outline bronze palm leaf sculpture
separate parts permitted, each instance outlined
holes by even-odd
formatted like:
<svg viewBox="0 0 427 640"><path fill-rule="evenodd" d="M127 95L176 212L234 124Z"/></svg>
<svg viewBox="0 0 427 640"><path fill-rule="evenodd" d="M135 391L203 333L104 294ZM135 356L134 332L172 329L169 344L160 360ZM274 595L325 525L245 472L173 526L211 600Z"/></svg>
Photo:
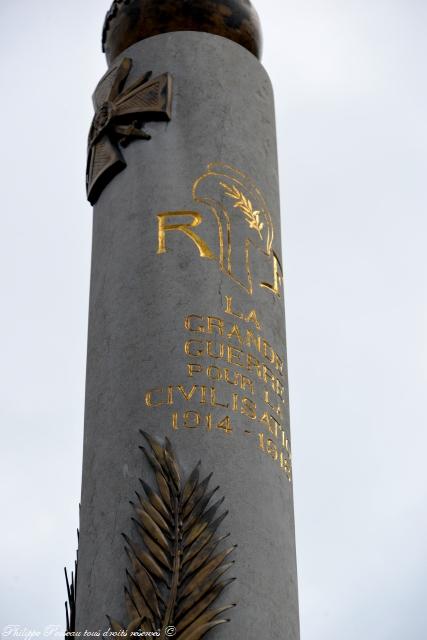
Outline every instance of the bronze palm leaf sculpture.
<svg viewBox="0 0 427 640"><path fill-rule="evenodd" d="M168 629L175 629L177 640L199 640L211 629L229 620L218 617L236 605L212 606L224 590L235 578L223 579L223 575L235 563L226 561L236 546L221 548L221 544L228 536L217 536L217 531L228 512L219 512L224 499L212 500L219 487L209 488L212 474L200 481L200 462L184 483L170 442L166 437L164 447L146 433L141 431L148 443L151 451L141 447L154 472L158 486L155 492L142 478L140 481L145 497L136 492L137 502L131 502L135 510L134 524L145 546L139 546L124 533L125 549L132 566L131 571L127 571L127 585L124 589L126 606L130 622L125 625L109 617L112 631L125 632L127 636L138 630L150 632L161 630L161 639L169 636Z"/></svg>

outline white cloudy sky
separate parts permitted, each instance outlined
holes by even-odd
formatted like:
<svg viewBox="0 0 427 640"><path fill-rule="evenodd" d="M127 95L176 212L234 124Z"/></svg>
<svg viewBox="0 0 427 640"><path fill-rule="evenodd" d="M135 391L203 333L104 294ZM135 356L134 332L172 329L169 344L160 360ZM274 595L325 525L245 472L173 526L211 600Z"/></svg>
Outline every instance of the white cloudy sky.
<svg viewBox="0 0 427 640"><path fill-rule="evenodd" d="M427 636L427 570L426 293L426 160L427 146L426 105L427 3L423 0L257 0L265 32L264 64L271 75L276 91L284 229L284 251L295 476L295 488L302 640L424 640ZM90 94L106 67L99 45L102 22L110 0L0 0L1 133L1 233L0 237L1 437L0 627L14 623L37 629L63 622L63 565L73 563L79 500L92 210L84 199L85 140L92 113Z"/></svg>

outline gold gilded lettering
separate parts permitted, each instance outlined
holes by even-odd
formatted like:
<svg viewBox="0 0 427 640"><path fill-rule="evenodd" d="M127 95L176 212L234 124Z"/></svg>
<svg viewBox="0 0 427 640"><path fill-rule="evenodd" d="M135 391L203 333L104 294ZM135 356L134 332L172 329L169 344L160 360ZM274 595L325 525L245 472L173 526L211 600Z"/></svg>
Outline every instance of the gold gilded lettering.
<svg viewBox="0 0 427 640"><path fill-rule="evenodd" d="M195 357L199 357L203 356L204 352L204 344L202 341L198 340L190 340L185 343L185 353L188 355ZM194 347L194 345L202 345L198 347Z"/></svg>
<svg viewBox="0 0 427 640"><path fill-rule="evenodd" d="M262 376L260 362L250 354L248 354L247 357L247 367L249 371L255 370L259 378L260 377Z"/></svg>
<svg viewBox="0 0 427 640"><path fill-rule="evenodd" d="M183 413L183 423L180 427L179 422L179 415L176 411L172 415L172 427L175 431L184 428L192 429L193 428L197 428L200 426L202 419L201 415L195 411L187 411Z"/></svg>
<svg viewBox="0 0 427 640"><path fill-rule="evenodd" d="M292 482L292 470L290 461L284 456L283 452L281 452L280 455L280 465L282 469L284 469L285 472L288 478L289 482Z"/></svg>
<svg viewBox="0 0 427 640"><path fill-rule="evenodd" d="M188 331L204 333L205 331L203 324L198 324L197 328L193 326L193 322L194 320L198 321L203 322L203 317L196 315L189 315L185 320L185 327Z"/></svg>
<svg viewBox="0 0 427 640"><path fill-rule="evenodd" d="M277 394L283 401L284 403L284 393L285 389L281 382L280 381L276 379L276 388L275 390Z"/></svg>
<svg viewBox="0 0 427 640"><path fill-rule="evenodd" d="M164 405L166 403L162 400L158 400L157 402L153 400L153 394L162 394L163 392L163 388L155 388L148 391L145 396L145 402L148 407L159 407Z"/></svg>
<svg viewBox="0 0 427 640"><path fill-rule="evenodd" d="M206 422L207 430L208 432L212 430L212 415L210 412L206 417Z"/></svg>
<svg viewBox="0 0 427 640"><path fill-rule="evenodd" d="M289 441L286 434L286 432L283 428L282 433L282 445L283 447L286 451L290 460L292 457L292 455Z"/></svg>
<svg viewBox="0 0 427 640"><path fill-rule="evenodd" d="M175 411L172 415L172 427L175 431L179 429L178 424L178 413L176 412Z"/></svg>
<svg viewBox="0 0 427 640"><path fill-rule="evenodd" d="M224 370L224 380L228 383L232 385L237 386L241 380L241 374L236 372L232 372L234 373L234 379L230 381L230 371L227 367Z"/></svg>
<svg viewBox="0 0 427 640"><path fill-rule="evenodd" d="M188 376L190 377L194 377L194 374L197 373L202 373L203 369L201 365L199 364L195 364L191 363L187 365Z"/></svg>
<svg viewBox="0 0 427 640"><path fill-rule="evenodd" d="M210 365L207 370L207 377L211 379L217 381L222 379L222 376L221 369L216 366L212 365Z"/></svg>
<svg viewBox="0 0 427 640"><path fill-rule="evenodd" d="M177 389L180 391L185 400L190 401L198 387L197 385L193 385L192 389L187 393L183 386L182 385L178 385Z"/></svg>
<svg viewBox="0 0 427 640"><path fill-rule="evenodd" d="M207 356L216 359L222 359L224 356L224 345L222 344L216 345L219 347L218 352L217 354L213 353L213 345L216 344L211 341L207 341Z"/></svg>
<svg viewBox="0 0 427 640"><path fill-rule="evenodd" d="M270 344L264 339L263 342L263 353L265 358L270 362L274 364L275 362L275 353Z"/></svg>
<svg viewBox="0 0 427 640"><path fill-rule="evenodd" d="M224 430L228 434L232 433L231 421L229 417L227 415L222 421L217 424L217 428L220 429Z"/></svg>
<svg viewBox="0 0 427 640"><path fill-rule="evenodd" d="M180 232L192 240L198 249L201 257L209 259L215 259L215 256L205 241L191 229L198 226L202 223L203 218L200 213L192 211L167 211L157 215L158 221L158 254L162 254L167 252L166 243L166 232ZM168 221L183 217L191 218L190 223L176 223L172 224Z"/></svg>
<svg viewBox="0 0 427 640"><path fill-rule="evenodd" d="M260 336L256 336L253 332L248 329L246 332L246 345L251 348L252 344L258 352L261 352L261 338Z"/></svg>
<svg viewBox="0 0 427 640"><path fill-rule="evenodd" d="M222 336L224 332L224 321L219 318L213 316L209 316L208 319L208 329L206 333L211 334L215 333L214 328L216 328L217 332L220 336Z"/></svg>
<svg viewBox="0 0 427 640"><path fill-rule="evenodd" d="M240 331L240 330L237 324L234 324L231 330L227 335L227 339L231 339L235 338L241 346L243 343L242 337Z"/></svg>
<svg viewBox="0 0 427 640"><path fill-rule="evenodd" d="M255 309L254 309L246 316L245 320L248 324L251 322L253 322L258 330L262 329L261 328L261 324L259 323Z"/></svg>
<svg viewBox="0 0 427 640"><path fill-rule="evenodd" d="M265 412L262 416L259 421L264 424L270 429L270 421L269 416L267 412Z"/></svg>
<svg viewBox="0 0 427 640"><path fill-rule="evenodd" d="M275 390L275 385L276 379L272 372L271 371L266 365L262 365L263 373L263 379L266 384L270 379L272 386L273 390Z"/></svg>
<svg viewBox="0 0 427 640"><path fill-rule="evenodd" d="M266 451L273 459L273 460L277 461L279 457L279 454L277 445L270 439L268 439L266 445Z"/></svg>
<svg viewBox="0 0 427 640"><path fill-rule="evenodd" d="M231 364L233 364L242 367L244 366L241 360L241 356L245 353L241 350L236 348L229 345L227 348L227 361Z"/></svg>
<svg viewBox="0 0 427 640"><path fill-rule="evenodd" d="M283 413L280 405L277 405L274 410L278 417L282 419Z"/></svg>
<svg viewBox="0 0 427 640"><path fill-rule="evenodd" d="M270 391L265 389L264 392L264 401L280 418L282 415L282 410L280 404L274 405L270 402ZM272 419L274 419L273 416Z"/></svg>
<svg viewBox="0 0 427 640"><path fill-rule="evenodd" d="M168 400L167 404L169 405L173 405L173 388L172 386L168 386Z"/></svg>
<svg viewBox="0 0 427 640"><path fill-rule="evenodd" d="M246 397L242 399L242 404L241 413L246 416L253 420L257 419L256 418L256 404L251 400Z"/></svg>
<svg viewBox="0 0 427 640"><path fill-rule="evenodd" d="M248 324L252 322L256 327L259 331L261 329L261 325L258 320L255 308L246 315L239 311L233 310L233 298L230 296L225 296L226 304L225 309L225 313L233 316L245 321Z"/></svg>
<svg viewBox="0 0 427 640"><path fill-rule="evenodd" d="M281 374L283 374L283 360L276 354L275 353L276 363L276 367Z"/></svg>
<svg viewBox="0 0 427 640"><path fill-rule="evenodd" d="M264 399L265 403L273 409L274 409L274 407L270 402L269 396L270 392L268 390L264 390Z"/></svg>
<svg viewBox="0 0 427 640"><path fill-rule="evenodd" d="M201 417L199 413L195 411L186 411L184 414L184 425L182 425L186 428L196 428L200 426L201 422Z"/></svg>
<svg viewBox="0 0 427 640"><path fill-rule="evenodd" d="M239 397L238 394L234 393L233 396L233 403L232 408L234 412L238 412L239 409L238 404Z"/></svg>
<svg viewBox="0 0 427 640"><path fill-rule="evenodd" d="M277 438L279 437L279 431L281 431L281 426L279 422L272 416L270 415L269 431Z"/></svg>
<svg viewBox="0 0 427 640"><path fill-rule="evenodd" d="M242 377L241 375L241 386L242 390L246 390L246 387L250 387L249 388L253 396L254 394L254 384L252 380L243 375Z"/></svg>
<svg viewBox="0 0 427 640"><path fill-rule="evenodd" d="M243 319L243 314L239 312L236 313L233 309L233 300L231 296L226 296L226 304L225 313L232 315L240 319Z"/></svg>
<svg viewBox="0 0 427 640"><path fill-rule="evenodd" d="M229 406L229 404L224 404L217 401L216 389L215 387L211 387L210 392L211 390L211 406L217 407L221 407L228 408Z"/></svg>
<svg viewBox="0 0 427 640"><path fill-rule="evenodd" d="M291 459L286 457L283 451L279 452L277 445L270 439L266 441L264 433L258 433L258 443L259 447L263 452L268 454L275 461L279 461L281 467L287 475L289 482L292 482L292 470Z"/></svg>

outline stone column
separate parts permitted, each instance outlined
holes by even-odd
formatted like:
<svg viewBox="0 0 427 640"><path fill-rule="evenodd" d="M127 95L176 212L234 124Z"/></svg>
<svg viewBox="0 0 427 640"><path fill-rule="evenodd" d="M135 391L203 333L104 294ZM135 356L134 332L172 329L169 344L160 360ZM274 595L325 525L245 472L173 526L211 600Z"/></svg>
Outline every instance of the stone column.
<svg viewBox="0 0 427 640"><path fill-rule="evenodd" d="M271 81L257 58L240 44L214 33L178 30L142 39L116 55L98 89L97 114L92 130L88 185L94 216L77 607L77 631L137 628L169 634L187 640L205 635L220 640L275 638L298 640L299 634L288 393L275 121ZM134 102L123 117L123 104Z"/></svg>

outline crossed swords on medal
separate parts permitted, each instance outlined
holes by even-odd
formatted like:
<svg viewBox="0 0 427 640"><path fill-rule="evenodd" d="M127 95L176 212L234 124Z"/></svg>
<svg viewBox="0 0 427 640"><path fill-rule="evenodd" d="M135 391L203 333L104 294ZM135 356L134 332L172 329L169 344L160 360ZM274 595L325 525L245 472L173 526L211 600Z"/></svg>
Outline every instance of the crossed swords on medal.
<svg viewBox="0 0 427 640"><path fill-rule="evenodd" d="M127 166L120 148L125 147L134 140L150 140L151 136L143 129L143 124L150 121L171 119L172 94L172 78L169 72L151 79L152 71L148 72L124 91L124 87L132 67L132 60L126 57L119 66L115 67L104 76L97 88L93 98L95 113L89 134L86 184L88 199L93 206L106 186L120 172Z"/></svg>

